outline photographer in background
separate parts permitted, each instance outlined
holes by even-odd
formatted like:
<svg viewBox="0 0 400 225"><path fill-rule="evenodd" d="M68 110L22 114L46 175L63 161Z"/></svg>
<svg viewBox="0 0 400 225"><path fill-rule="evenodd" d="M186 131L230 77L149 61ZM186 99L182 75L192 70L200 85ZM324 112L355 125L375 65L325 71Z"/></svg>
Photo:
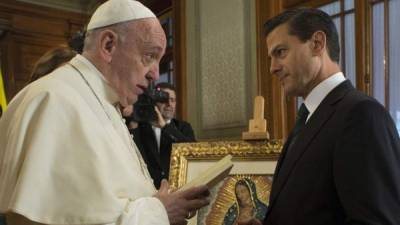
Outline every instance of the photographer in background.
<svg viewBox="0 0 400 225"><path fill-rule="evenodd" d="M134 135L134 140L140 150L143 157L146 162L150 174L157 189L159 188L162 179L168 179L169 173L171 151L173 143L188 142L194 142L195 138L193 130L190 124L181 120L175 119L176 105L176 92L174 86L168 83L159 83L155 89L169 94L168 101L162 102L156 101L155 111L157 116L156 121L146 122L139 122L138 127L130 132Z"/></svg>

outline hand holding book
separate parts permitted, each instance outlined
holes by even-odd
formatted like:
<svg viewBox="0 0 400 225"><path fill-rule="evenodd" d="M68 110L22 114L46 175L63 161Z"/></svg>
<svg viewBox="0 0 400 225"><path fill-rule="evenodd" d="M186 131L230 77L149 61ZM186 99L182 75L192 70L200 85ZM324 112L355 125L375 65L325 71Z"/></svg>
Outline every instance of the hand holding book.
<svg viewBox="0 0 400 225"><path fill-rule="evenodd" d="M155 196L162 202L166 209L169 218L170 224L183 224L188 219L195 215L195 211L209 204L208 194L209 196L209 189L224 179L229 173L233 166L231 155L228 155L222 159L202 173L197 177L177 190L178 191L170 191L168 182L165 180L162 181L160 189Z"/></svg>

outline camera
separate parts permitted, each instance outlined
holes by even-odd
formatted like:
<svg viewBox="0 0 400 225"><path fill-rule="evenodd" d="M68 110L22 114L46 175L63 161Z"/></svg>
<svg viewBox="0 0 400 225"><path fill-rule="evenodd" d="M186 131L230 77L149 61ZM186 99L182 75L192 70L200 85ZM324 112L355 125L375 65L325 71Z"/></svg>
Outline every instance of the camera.
<svg viewBox="0 0 400 225"><path fill-rule="evenodd" d="M145 123L149 123L153 121L157 121L157 115L154 108L157 102L163 103L167 103L169 100L169 95L168 93L163 91L159 88L154 88L154 84L151 84L146 91L142 94L138 96L138 100L137 101L133 106L134 108L132 118L133 121Z"/></svg>

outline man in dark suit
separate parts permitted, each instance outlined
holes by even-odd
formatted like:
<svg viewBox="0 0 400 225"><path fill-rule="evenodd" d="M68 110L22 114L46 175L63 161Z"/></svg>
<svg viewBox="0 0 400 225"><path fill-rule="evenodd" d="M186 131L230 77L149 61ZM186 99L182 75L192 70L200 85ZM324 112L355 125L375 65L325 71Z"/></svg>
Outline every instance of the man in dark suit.
<svg viewBox="0 0 400 225"><path fill-rule="evenodd" d="M271 59L270 72L278 77L287 95L300 96L304 99L304 104L300 108L296 124L284 146L276 168L270 196L269 207L264 220L265 225L318 225L371 224L400 225L400 144L399 137L393 121L385 108L374 99L356 91L350 82L344 78L339 66L339 44L337 31L329 15L319 10L302 8L286 11L264 24L268 53ZM253 220L247 224L260 224L260 221Z"/></svg>
<svg viewBox="0 0 400 225"><path fill-rule="evenodd" d="M132 134L133 134L135 142L140 150L143 157L146 162L150 174L157 189L159 188L162 179L168 179L169 173L171 151L173 143L188 142L194 142L195 138L193 130L190 124L181 120L175 119L176 103L176 92L174 86L168 83L161 83L156 86L156 88L169 94L169 99L167 103L156 102L156 112L158 115L158 121L153 122L152 124L148 123L139 123L137 128L133 130Z"/></svg>

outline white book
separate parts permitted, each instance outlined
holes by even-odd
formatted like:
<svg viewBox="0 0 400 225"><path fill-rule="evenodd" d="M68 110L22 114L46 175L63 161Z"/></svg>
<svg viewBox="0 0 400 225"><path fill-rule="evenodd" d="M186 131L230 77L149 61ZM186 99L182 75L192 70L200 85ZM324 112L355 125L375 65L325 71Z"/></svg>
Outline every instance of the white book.
<svg viewBox="0 0 400 225"><path fill-rule="evenodd" d="M232 155L228 155L223 158L217 162L191 181L187 183L180 188L180 190L185 190L189 188L201 185L206 185L209 189L211 188L228 176L233 166L232 159Z"/></svg>

